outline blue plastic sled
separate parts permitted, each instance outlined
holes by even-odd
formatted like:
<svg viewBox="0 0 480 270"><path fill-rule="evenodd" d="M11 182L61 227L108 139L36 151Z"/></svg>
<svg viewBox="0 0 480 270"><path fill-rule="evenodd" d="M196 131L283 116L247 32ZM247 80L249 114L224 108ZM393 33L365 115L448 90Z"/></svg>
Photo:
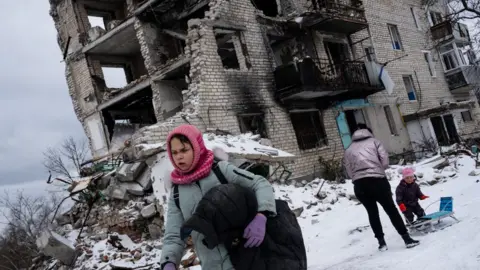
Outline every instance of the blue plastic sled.
<svg viewBox="0 0 480 270"><path fill-rule="evenodd" d="M418 230L422 230L428 227L432 230L435 231L434 225L439 223L443 219L448 217L453 218L456 222L460 221L454 216L453 205L453 197L441 197L439 211L429 214L417 219L417 221L409 225L411 226L409 227Z"/></svg>

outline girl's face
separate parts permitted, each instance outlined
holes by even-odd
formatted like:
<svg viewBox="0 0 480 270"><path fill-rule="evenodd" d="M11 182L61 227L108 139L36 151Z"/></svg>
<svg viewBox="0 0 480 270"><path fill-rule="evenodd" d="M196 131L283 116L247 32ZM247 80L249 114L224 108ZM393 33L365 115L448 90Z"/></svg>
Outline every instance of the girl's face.
<svg viewBox="0 0 480 270"><path fill-rule="evenodd" d="M415 181L415 177L413 176L408 176L403 179L409 184L413 183Z"/></svg>
<svg viewBox="0 0 480 270"><path fill-rule="evenodd" d="M182 170L182 171L186 171L191 168L192 162L193 164L194 156L193 149L190 143L186 142L185 143L181 142L178 138L173 138L170 142L171 153L176 166Z"/></svg>

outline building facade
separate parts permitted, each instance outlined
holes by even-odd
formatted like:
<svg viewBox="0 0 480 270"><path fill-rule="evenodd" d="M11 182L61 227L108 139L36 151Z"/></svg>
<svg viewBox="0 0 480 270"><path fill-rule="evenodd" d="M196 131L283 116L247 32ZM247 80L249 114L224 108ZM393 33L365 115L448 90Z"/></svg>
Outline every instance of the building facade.
<svg viewBox="0 0 480 270"><path fill-rule="evenodd" d="M475 59L468 51L470 40L466 26L445 20L445 7L423 7L420 0L385 1L361 0L149 0L145 1L125 0L50 0L52 16L58 31L58 41L66 63L66 77L75 112L90 140L90 146L94 155L103 155L115 149L129 138L150 143L161 141L174 126L184 123L194 124L204 131L239 133L254 132L270 139L274 146L296 154L299 158L290 167L294 172L294 177L310 177L320 170L318 158L339 159L351 142L351 134L358 123L367 123L392 155L423 150L428 141L447 144L475 134L480 118L480 113L474 91L480 72L471 64ZM121 70L125 85L115 85L118 80L110 80L109 73Z"/></svg>

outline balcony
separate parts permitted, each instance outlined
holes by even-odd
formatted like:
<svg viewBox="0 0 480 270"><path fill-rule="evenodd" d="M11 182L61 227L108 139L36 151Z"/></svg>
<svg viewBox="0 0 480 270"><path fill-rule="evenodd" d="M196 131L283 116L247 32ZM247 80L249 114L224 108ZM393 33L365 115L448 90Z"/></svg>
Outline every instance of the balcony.
<svg viewBox="0 0 480 270"><path fill-rule="evenodd" d="M305 15L305 25L314 29L317 30L336 33L351 34L367 28L368 24L366 19L362 1L360 0L311 0L307 2L311 5Z"/></svg>
<svg viewBox="0 0 480 270"><path fill-rule="evenodd" d="M438 44L447 42L453 40L459 45L463 46L467 45L471 43L471 39L469 33L467 25L460 23L456 23L449 20L442 22L431 27L432 39Z"/></svg>
<svg viewBox="0 0 480 270"><path fill-rule="evenodd" d="M476 87L480 86L480 67L471 65L462 66L453 70L447 71L445 74L446 80L450 90L454 94L463 94L467 93Z"/></svg>
<svg viewBox="0 0 480 270"><path fill-rule="evenodd" d="M364 63L360 61L346 61L339 64L330 64L329 59L318 59L306 58L301 61L280 66L274 71L274 75L276 83L276 88L275 95L276 99L284 103L289 103L293 100L299 101L300 100L319 100L327 102L339 101L357 98L363 98L380 91L384 89L382 85L375 85L370 82Z"/></svg>

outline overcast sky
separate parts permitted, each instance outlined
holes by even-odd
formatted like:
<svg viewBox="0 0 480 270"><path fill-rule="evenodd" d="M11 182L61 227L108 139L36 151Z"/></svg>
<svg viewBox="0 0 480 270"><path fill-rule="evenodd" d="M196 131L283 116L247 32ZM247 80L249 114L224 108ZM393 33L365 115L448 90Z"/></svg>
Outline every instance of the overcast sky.
<svg viewBox="0 0 480 270"><path fill-rule="evenodd" d="M62 55L57 43L56 34L53 21L49 15L49 0L18 0L16 1L2 1L0 31L2 35L0 46L0 81L2 85L0 101L0 169L0 185L15 184L29 181L44 180L48 176L42 165L42 153L47 147L56 145L65 137L71 135L77 137L84 137L83 130L74 113L64 74L64 63L61 63Z"/></svg>

